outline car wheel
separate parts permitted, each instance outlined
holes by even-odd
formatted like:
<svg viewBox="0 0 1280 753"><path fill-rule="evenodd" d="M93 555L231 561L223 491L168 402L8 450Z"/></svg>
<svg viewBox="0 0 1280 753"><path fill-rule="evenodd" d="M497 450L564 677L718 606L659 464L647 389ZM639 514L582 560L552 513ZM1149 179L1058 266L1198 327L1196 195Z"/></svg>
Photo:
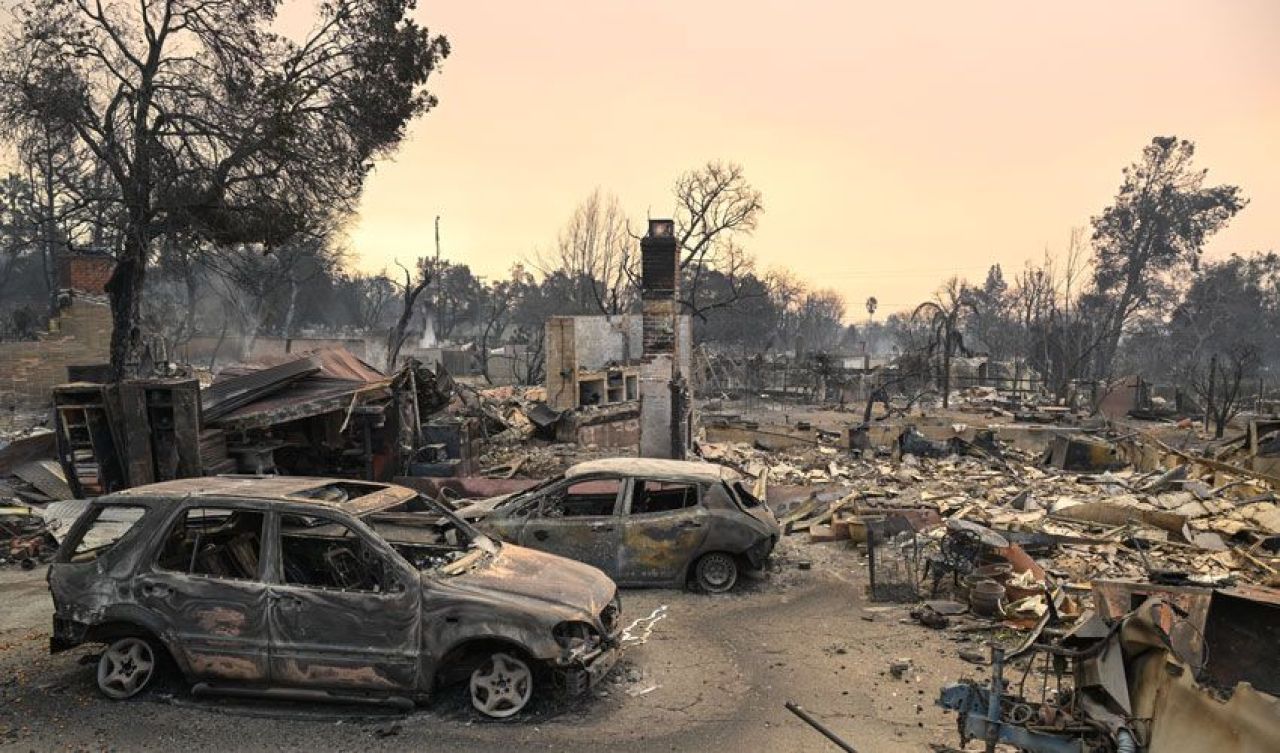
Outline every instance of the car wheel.
<svg viewBox="0 0 1280 753"><path fill-rule="evenodd" d="M733 588L738 578L738 566L734 557L726 553L720 552L714 552L705 555L698 560L695 569L695 579L700 589L708 593L721 593L726 592Z"/></svg>
<svg viewBox="0 0 1280 753"><path fill-rule="evenodd" d="M495 652L483 661L472 673L470 679L470 696L473 707L487 716L494 718L507 718L519 713L529 702L532 696L534 681L534 673L526 662L507 653Z"/></svg>
<svg viewBox="0 0 1280 753"><path fill-rule="evenodd" d="M97 681L100 691L109 698L120 700L131 698L149 686L159 670L159 652L146 637L130 636L116 639L99 658L97 670Z"/></svg>

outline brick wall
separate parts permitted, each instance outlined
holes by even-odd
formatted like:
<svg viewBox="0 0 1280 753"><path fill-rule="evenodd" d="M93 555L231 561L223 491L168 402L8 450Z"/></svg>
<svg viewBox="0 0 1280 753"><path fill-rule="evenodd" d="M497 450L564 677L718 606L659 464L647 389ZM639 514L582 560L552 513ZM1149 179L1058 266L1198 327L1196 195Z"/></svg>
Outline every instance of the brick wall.
<svg viewBox="0 0 1280 753"><path fill-rule="evenodd" d="M6 414L11 408L24 409L44 408L50 404L52 387L68 381L67 366L106 363L109 359L109 346L112 329L110 307L105 301L74 297L69 305L51 325L51 331L42 335L39 341L0 342L0 408Z"/></svg>
<svg viewBox="0 0 1280 753"><path fill-rule="evenodd" d="M62 288L95 294L105 293L105 287L113 271L115 262L111 257L103 255L85 254L67 254L59 257L58 262L59 283Z"/></svg>

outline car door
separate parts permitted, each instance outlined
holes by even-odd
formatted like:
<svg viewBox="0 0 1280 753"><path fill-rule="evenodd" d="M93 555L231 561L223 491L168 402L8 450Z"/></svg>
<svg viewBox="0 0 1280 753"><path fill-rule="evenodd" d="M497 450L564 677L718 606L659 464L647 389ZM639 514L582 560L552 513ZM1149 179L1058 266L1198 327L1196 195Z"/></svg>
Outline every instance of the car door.
<svg viewBox="0 0 1280 753"><path fill-rule="evenodd" d="M597 567L612 577L617 572L618 550L623 533L619 514L620 502L625 485L623 479L616 477L592 477L567 480L543 494L537 509L530 512L518 536L521 545L577 560Z"/></svg>
<svg viewBox="0 0 1280 753"><path fill-rule="evenodd" d="M421 590L418 574L389 545L363 524L336 511L298 510L284 508L272 514L272 573L268 593L271 680L273 685L334 690L371 690L408 693L417 689Z"/></svg>
<svg viewBox="0 0 1280 753"><path fill-rule="evenodd" d="M669 582L681 578L706 536L710 517L702 501L703 490L699 484L693 482L645 478L633 478L625 505L624 532L620 553L619 581L630 583Z"/></svg>
<svg viewBox="0 0 1280 753"><path fill-rule="evenodd" d="M167 525L165 535L154 556L140 569L131 586L138 604L160 616L171 637L170 645L181 654L194 677L206 680L256 684L268 681L267 586L264 579L263 552L265 511L234 502L213 502L182 508Z"/></svg>

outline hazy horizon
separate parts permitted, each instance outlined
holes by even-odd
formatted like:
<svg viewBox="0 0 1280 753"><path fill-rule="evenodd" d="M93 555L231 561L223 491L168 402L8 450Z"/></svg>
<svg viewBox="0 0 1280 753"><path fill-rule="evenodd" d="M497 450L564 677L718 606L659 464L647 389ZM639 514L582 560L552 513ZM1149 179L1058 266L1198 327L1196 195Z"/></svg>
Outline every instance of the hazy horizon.
<svg viewBox="0 0 1280 753"><path fill-rule="evenodd" d="M631 218L670 214L675 177L713 158L739 162L764 197L766 209L757 232L746 244L764 268L787 267L815 287L831 287L845 295L850 320L862 320L864 298L875 295L885 313L917 304L953 273L980 282L990 264L1002 263L1009 278L1026 262L1065 247L1070 231L1111 202L1126 167L1156 134L1195 140L1198 166L1209 169L1209 181L1239 184L1252 203L1206 247L1210 257L1275 248L1280 229L1280 4L1269 2L1085 2L1062 8L1013 2L894 7L850 3L706 2L694 6L662 0L638 8L620 3L574 2L502 6L455 2L424 3L415 17L450 38L454 51L430 86L441 104L414 125L393 161L378 164L348 234L355 265L372 271L431 251L433 218L441 216L444 255L492 278L549 245L578 202L597 186L616 193ZM294 23L308 11L303 0L286 8L285 23Z"/></svg>

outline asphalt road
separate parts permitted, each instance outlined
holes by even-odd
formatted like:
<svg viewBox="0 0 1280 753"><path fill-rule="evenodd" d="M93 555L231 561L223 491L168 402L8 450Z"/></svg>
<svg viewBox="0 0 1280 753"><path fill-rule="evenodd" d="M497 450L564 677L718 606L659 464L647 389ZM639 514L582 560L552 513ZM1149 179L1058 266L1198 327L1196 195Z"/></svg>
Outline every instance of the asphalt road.
<svg viewBox="0 0 1280 753"><path fill-rule="evenodd" d="M956 645L945 636L907 623L905 608L866 605L859 558L833 544L785 548L780 572L729 595L715 597L670 590L624 591L624 624L667 606L645 643L629 647L622 662L591 696L566 705L544 702L512 721L490 722L472 712L460 688L408 716L383 710L277 702L194 699L178 683L126 703L101 698L94 686L91 647L50 657L46 652L50 607L41 571L0 570L0 751L59 750L289 750L592 751L835 751L835 747L783 708L788 699L801 704L860 751L925 751L931 743L956 743L954 721L932 705L941 684L976 669L956 659ZM913 664L901 680L890 676L888 664L901 657ZM796 557L813 560L812 570L797 570Z"/></svg>

